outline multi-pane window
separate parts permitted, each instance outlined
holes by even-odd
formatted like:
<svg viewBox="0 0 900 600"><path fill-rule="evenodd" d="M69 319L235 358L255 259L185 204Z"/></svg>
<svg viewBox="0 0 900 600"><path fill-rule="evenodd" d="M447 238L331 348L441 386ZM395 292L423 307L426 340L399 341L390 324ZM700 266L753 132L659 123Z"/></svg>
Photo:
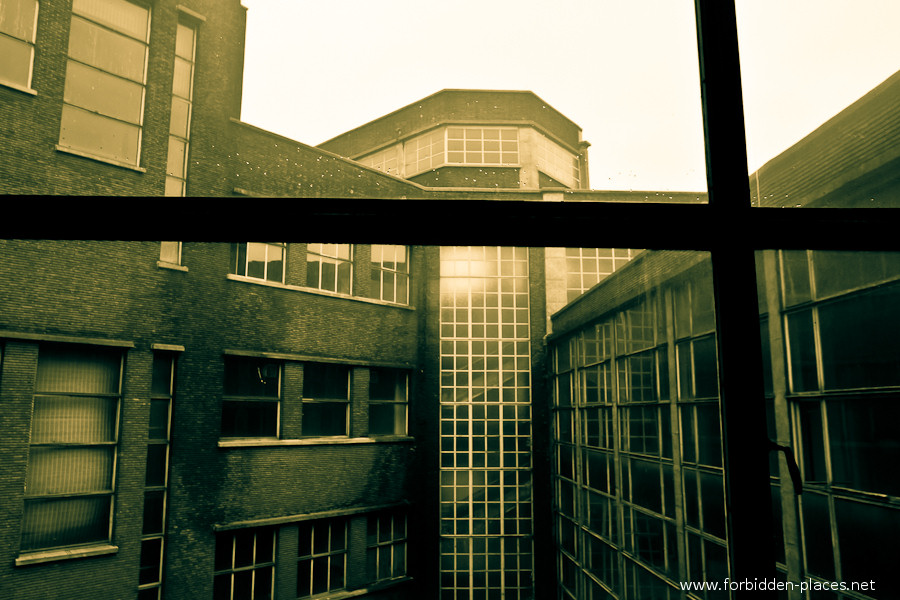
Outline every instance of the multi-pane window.
<svg viewBox="0 0 900 600"><path fill-rule="evenodd" d="M519 164L518 139L518 130L513 128L465 127L448 127L447 132L447 164L484 165L515 165Z"/></svg>
<svg viewBox="0 0 900 600"><path fill-rule="evenodd" d="M121 393L122 352L115 350L91 347L46 345L41 347L38 360L26 482L24 514L22 528L21 551L29 551L110 540L114 493L116 453L118 434L118 415Z"/></svg>
<svg viewBox="0 0 900 600"><path fill-rule="evenodd" d="M579 158L542 134L534 132L536 140L536 156L537 168L550 177L571 188L579 188L581 180Z"/></svg>
<svg viewBox="0 0 900 600"><path fill-rule="evenodd" d="M271 600L274 596L274 585L276 532L273 527L217 533L214 566L214 600Z"/></svg>
<svg viewBox="0 0 900 600"><path fill-rule="evenodd" d="M409 303L409 250L407 246L395 245L371 245L371 291L372 297L390 302L405 304Z"/></svg>
<svg viewBox="0 0 900 600"><path fill-rule="evenodd" d="M398 146L395 145L383 150L358 159L358 161L364 165L377 169L390 174L396 175L400 175L400 155Z"/></svg>
<svg viewBox="0 0 900 600"><path fill-rule="evenodd" d="M38 0L1 0L0 5L0 83L30 90L32 75L38 7Z"/></svg>
<svg viewBox="0 0 900 600"><path fill-rule="evenodd" d="M248 242L235 244L232 249L232 262L233 274L280 283L284 283L286 245L282 243L267 243Z"/></svg>
<svg viewBox="0 0 900 600"><path fill-rule="evenodd" d="M444 164L445 160L444 150L445 146L445 129L441 128L406 141L404 145L405 163L405 176L409 177L416 174L433 169Z"/></svg>
<svg viewBox="0 0 900 600"><path fill-rule="evenodd" d="M530 346L528 267L528 249L507 247L441 247L440 346L441 373L440 430L441 599L483 597L528 598L532 596L531 441Z"/></svg>
<svg viewBox="0 0 900 600"><path fill-rule="evenodd" d="M347 519L341 518L311 521L300 523L298 529L297 598L307 598L342 589L346 586L348 535Z"/></svg>
<svg viewBox="0 0 900 600"><path fill-rule="evenodd" d="M167 171L165 190L165 196L185 196L188 165L188 150L189 146L194 70L195 66L196 28L184 23L178 23L176 32L174 70L168 146Z"/></svg>
<svg viewBox="0 0 900 600"><path fill-rule="evenodd" d="M162 592L162 576L165 545L165 528L167 504L169 449L172 403L174 395L174 355L167 353L156 353L153 363L144 504L144 512L140 563L138 600L160 600Z"/></svg>
<svg viewBox="0 0 900 600"><path fill-rule="evenodd" d="M307 246L307 286L313 288L344 294L350 294L352 290L352 246L348 244L332 244L310 243Z"/></svg>
<svg viewBox="0 0 900 600"><path fill-rule="evenodd" d="M371 582L379 582L406 576L407 524L406 511L385 511L369 515L367 521L367 579Z"/></svg>
<svg viewBox="0 0 900 600"><path fill-rule="evenodd" d="M279 433L279 420L281 389L281 364L263 359L229 356L225 360L224 394L222 404L222 437L277 437Z"/></svg>
<svg viewBox="0 0 900 600"><path fill-rule="evenodd" d="M317 363L306 363L304 367L303 382L303 404L302 431L304 436L344 436L348 434L349 392L350 368L344 365Z"/></svg>
<svg viewBox="0 0 900 600"><path fill-rule="evenodd" d="M566 248L566 286L567 298L570 302L634 258L641 250L611 248Z"/></svg>
<svg viewBox="0 0 900 600"><path fill-rule="evenodd" d="M177 241L164 241L160 243L160 261L170 264L177 265L181 264L182 243Z"/></svg>
<svg viewBox="0 0 900 600"><path fill-rule="evenodd" d="M150 21L150 9L122 0L74 0L69 38L68 57L59 143L61 147L131 166L138 166L140 161L141 130L143 119Z"/></svg>
<svg viewBox="0 0 900 600"><path fill-rule="evenodd" d="M402 370L382 368L374 368L370 370L369 419L369 435L405 435L407 431L408 372Z"/></svg>

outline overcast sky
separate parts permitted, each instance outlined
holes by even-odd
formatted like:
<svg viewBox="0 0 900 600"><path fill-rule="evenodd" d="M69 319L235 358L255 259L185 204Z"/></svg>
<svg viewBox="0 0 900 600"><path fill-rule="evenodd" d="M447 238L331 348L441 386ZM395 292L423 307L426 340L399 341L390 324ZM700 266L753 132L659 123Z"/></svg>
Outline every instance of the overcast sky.
<svg viewBox="0 0 900 600"><path fill-rule="evenodd" d="M581 127L589 148L591 187L595 189L706 190L693 0L459 0L449 3L424 0L241 0L248 9L242 121L313 146L446 88L531 90ZM737 0L749 167L752 172L900 68L900 0Z"/></svg>

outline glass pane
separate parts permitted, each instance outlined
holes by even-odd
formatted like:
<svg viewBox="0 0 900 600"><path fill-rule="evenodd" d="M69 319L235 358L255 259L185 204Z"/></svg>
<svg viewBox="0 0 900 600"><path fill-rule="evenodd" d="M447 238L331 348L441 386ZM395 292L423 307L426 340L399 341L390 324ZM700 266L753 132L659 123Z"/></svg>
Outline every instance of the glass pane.
<svg viewBox="0 0 900 600"><path fill-rule="evenodd" d="M170 126L170 134L178 136L185 139L189 138L189 126L191 110L191 102L177 97L172 97L172 104Z"/></svg>
<svg viewBox="0 0 900 600"><path fill-rule="evenodd" d="M180 197L185 195L185 183L182 179L174 178L170 176L166 176L164 196L171 197Z"/></svg>
<svg viewBox="0 0 900 600"><path fill-rule="evenodd" d="M33 47L29 44L4 36L0 35L0 81L12 83L25 87L30 86L33 51Z"/></svg>
<svg viewBox="0 0 900 600"><path fill-rule="evenodd" d="M141 40L146 41L148 34L149 11L147 9L123 0L73 0L72 12L86 16L113 29Z"/></svg>
<svg viewBox="0 0 900 600"><path fill-rule="evenodd" d="M139 573L139 585L148 584L160 582L161 578L162 539L156 537L155 539L143 540L141 544L140 566Z"/></svg>
<svg viewBox="0 0 900 600"><path fill-rule="evenodd" d="M35 22L38 5L37 0L6 0L0 4L0 32L7 34L26 41L34 41Z"/></svg>
<svg viewBox="0 0 900 600"><path fill-rule="evenodd" d="M32 444L61 443L71 443L90 444L116 441L116 432L117 400L112 398L68 397L43 397L39 396L34 399L31 440Z"/></svg>
<svg viewBox="0 0 900 600"><path fill-rule="evenodd" d="M278 437L278 402L250 401L245 402L228 400L223 402L222 411L222 435L228 437Z"/></svg>
<svg viewBox="0 0 900 600"><path fill-rule="evenodd" d="M173 86L172 90L173 94L185 99L190 100L192 96L192 73L193 67L192 63L180 58L176 57L174 65Z"/></svg>
<svg viewBox="0 0 900 600"><path fill-rule="evenodd" d="M64 105L62 111L62 118L60 134L60 145L90 154L131 165L137 166L140 138L140 128L136 126L85 111L72 106Z"/></svg>
<svg viewBox="0 0 900 600"><path fill-rule="evenodd" d="M55 346L49 345L41 347L37 372L36 390L40 392L55 393L104 394L118 394L119 388L121 353L117 350L110 350L84 346Z"/></svg>
<svg viewBox="0 0 900 600"><path fill-rule="evenodd" d="M141 124L143 110L143 86L69 60L64 97L65 101L85 109L135 124Z"/></svg>
<svg viewBox="0 0 900 600"><path fill-rule="evenodd" d="M347 435L347 402L338 403L316 402L303 402L303 436L340 436Z"/></svg>
<svg viewBox="0 0 900 600"><path fill-rule="evenodd" d="M304 367L303 397L314 399L336 399L347 400L349 396L349 370L348 366L317 363L306 363Z"/></svg>
<svg viewBox="0 0 900 600"><path fill-rule="evenodd" d="M163 262L168 262L174 264L180 264L181 260L180 256L181 252L181 242L170 242L164 241L159 244L161 244L160 253L160 260ZM154 379L154 385L156 385L156 381ZM168 386L168 381L165 382ZM156 393L155 388L153 393Z"/></svg>
<svg viewBox="0 0 900 600"><path fill-rule="evenodd" d="M145 68L147 49L145 44L110 31L80 18L73 17L69 39L69 57L78 61L98 68L118 76L140 83L145 82Z"/></svg>
<svg viewBox="0 0 900 600"><path fill-rule="evenodd" d="M266 397L277 398L280 394L280 364L261 359L225 357L225 369L224 390L226 395Z"/></svg>
<svg viewBox="0 0 900 600"><path fill-rule="evenodd" d="M144 502L143 528L142 533L145 535L163 533L164 529L165 503L165 491L151 491L145 493Z"/></svg>
<svg viewBox="0 0 900 600"><path fill-rule="evenodd" d="M38 501L26 501L22 527L21 549L29 550L109 540L111 497L87 497Z"/></svg>
<svg viewBox="0 0 900 600"><path fill-rule="evenodd" d="M176 40L176 56L192 61L194 57L194 42L195 30L181 23L177 25Z"/></svg>
<svg viewBox="0 0 900 600"><path fill-rule="evenodd" d="M164 444L153 444L148 446L147 457L146 482L145 486L166 486L168 450L168 445Z"/></svg>
<svg viewBox="0 0 900 600"><path fill-rule="evenodd" d="M185 142L171 135L168 140L167 174L174 177L184 179L186 175L186 158L187 146Z"/></svg>
<svg viewBox="0 0 900 600"><path fill-rule="evenodd" d="M114 448L105 446L97 447L53 447L31 446L29 454L28 469L26 487L30 495L82 493L111 490L114 458Z"/></svg>

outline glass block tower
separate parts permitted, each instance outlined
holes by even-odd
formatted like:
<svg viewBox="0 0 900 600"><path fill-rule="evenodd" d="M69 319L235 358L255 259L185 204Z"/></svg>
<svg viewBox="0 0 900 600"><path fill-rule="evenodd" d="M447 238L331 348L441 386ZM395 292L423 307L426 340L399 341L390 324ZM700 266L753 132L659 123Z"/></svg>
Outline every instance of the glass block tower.
<svg viewBox="0 0 900 600"><path fill-rule="evenodd" d="M529 256L527 248L497 247L443 247L440 253L440 534L441 553L440 584L442 600L503 598L510 600L532 598L532 493Z"/></svg>

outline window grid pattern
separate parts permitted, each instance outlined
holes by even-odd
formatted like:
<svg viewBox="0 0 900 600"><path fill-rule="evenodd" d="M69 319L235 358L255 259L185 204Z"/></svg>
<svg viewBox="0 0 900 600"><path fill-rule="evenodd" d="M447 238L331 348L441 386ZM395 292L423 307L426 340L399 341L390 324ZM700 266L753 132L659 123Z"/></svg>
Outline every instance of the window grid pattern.
<svg viewBox="0 0 900 600"><path fill-rule="evenodd" d="M238 275L279 283L284 283L286 244L280 243L243 242L235 244L232 250L233 254L232 258L233 272Z"/></svg>
<svg viewBox="0 0 900 600"><path fill-rule="evenodd" d="M446 131L447 137L447 164L456 164L480 166L518 165L519 161L518 134L518 128L474 127L448 127Z"/></svg>
<svg viewBox="0 0 900 600"><path fill-rule="evenodd" d="M386 511L367 516L367 566L368 582L380 582L406 576L407 539L407 519L405 511Z"/></svg>
<svg viewBox="0 0 900 600"><path fill-rule="evenodd" d="M165 552L165 528L168 498L168 467L170 446L171 414L174 397L174 355L167 353L156 353L154 357L152 377L151 400L148 439L147 464L144 500L144 510L138 593L138 600L160 600L162 596L163 569Z"/></svg>
<svg viewBox="0 0 900 600"><path fill-rule="evenodd" d="M276 532L274 528L262 528L220 533L216 535L216 550L214 568L214 600L271 600L274 596Z"/></svg>
<svg viewBox="0 0 900 600"><path fill-rule="evenodd" d="M222 437L278 437L280 429L280 409L282 364L262 359L228 356L225 360L225 373L224 392L222 404Z"/></svg>
<svg viewBox="0 0 900 600"><path fill-rule="evenodd" d="M23 89L30 89L32 80L35 39L37 26L38 6L37 0L4 0L0 5L0 83Z"/></svg>
<svg viewBox="0 0 900 600"><path fill-rule="evenodd" d="M896 343L898 321L895 308L900 296L900 252L779 251L776 256L778 272L777 285L785 337L787 419L792 425L793 445L804 483L800 514L801 538L801 569L815 581L876 581L872 594L834 594L840 599L879 597L877 581L890 582L896 568L890 559L875 556L862 561L867 548L892 543L900 533L899 487L894 466L900 458L896 443L896 419L900 417L895 393L900 382L896 368L900 358Z"/></svg>
<svg viewBox="0 0 900 600"><path fill-rule="evenodd" d="M165 196L185 196L186 190L193 91L197 29L184 23L178 23L176 32L174 70L168 146L167 169L165 188Z"/></svg>
<svg viewBox="0 0 900 600"><path fill-rule="evenodd" d="M108 541L111 535L118 436L118 415L121 396L122 354L118 351L88 347L47 345L41 347L38 361L26 481L21 550L26 551Z"/></svg>
<svg viewBox="0 0 900 600"><path fill-rule="evenodd" d="M637 255L642 250L613 248L566 248L566 283L567 301L570 302L624 265Z"/></svg>
<svg viewBox="0 0 900 600"><path fill-rule="evenodd" d="M405 176L409 177L439 167L445 163L445 139L446 131L444 127L424 134L405 142L404 147L405 169Z"/></svg>
<svg viewBox="0 0 900 600"><path fill-rule="evenodd" d="M299 532L297 574L297 598L307 598L343 589L346 585L347 552L348 544L347 538L348 530L346 519L339 518L306 522L299 525Z"/></svg>
<svg viewBox="0 0 900 600"><path fill-rule="evenodd" d="M504 247L447 247L441 249L441 405L440 409L441 481L441 599L493 598L502 593L505 598L530 598L532 593L531 432L528 266L527 249Z"/></svg>
<svg viewBox="0 0 900 600"><path fill-rule="evenodd" d="M352 246L348 244L332 244L311 243L307 245L307 286L318 289L344 294L352 294Z"/></svg>
<svg viewBox="0 0 900 600"><path fill-rule="evenodd" d="M359 158L358 161L362 164L379 170L389 174L401 176L400 169L400 154L399 147L395 145L375 153Z"/></svg>
<svg viewBox="0 0 900 600"><path fill-rule="evenodd" d="M59 144L63 147L130 166L139 166L150 25L149 9L121 0L74 0L73 4Z"/></svg>
<svg viewBox="0 0 900 600"><path fill-rule="evenodd" d="M573 189L580 187L581 178L580 171L579 157L566 150L542 134L535 131L537 168L554 179Z"/></svg>
<svg viewBox="0 0 900 600"><path fill-rule="evenodd" d="M400 245L373 245L371 247L371 292L374 298L400 304L409 304L409 247Z"/></svg>
<svg viewBox="0 0 900 600"><path fill-rule="evenodd" d="M717 394L715 361L710 364L704 342L715 333L709 271L701 271L679 287L677 283L649 293L600 323L593 324L554 343L554 470L558 540L560 597L680 598L677 582L697 573L695 580L727 577L721 447L710 441L719 439ZM676 381L669 380L669 365L679 359L678 344L690 349L699 342L699 365L695 363L693 351ZM672 418L686 412L696 420L681 440L673 435ZM699 551L684 557L679 551L694 537ZM696 460L698 437L705 443L702 462ZM684 465L677 466L673 453L694 444L679 455ZM677 514L675 498L681 493L682 515ZM690 385L681 396L681 379L689 379ZM697 405L701 405L702 420L696 421Z"/></svg>

